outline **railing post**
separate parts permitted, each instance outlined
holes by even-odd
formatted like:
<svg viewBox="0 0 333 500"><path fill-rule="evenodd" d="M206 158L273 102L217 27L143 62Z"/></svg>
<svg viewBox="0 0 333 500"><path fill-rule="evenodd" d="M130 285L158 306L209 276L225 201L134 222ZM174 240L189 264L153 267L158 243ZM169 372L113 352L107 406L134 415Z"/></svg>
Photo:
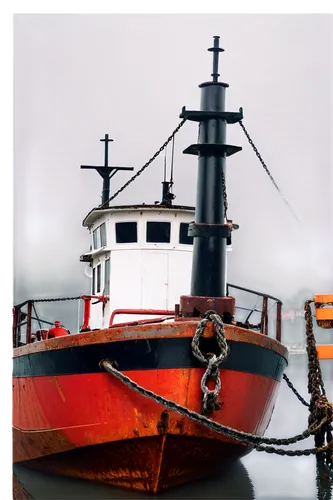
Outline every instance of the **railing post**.
<svg viewBox="0 0 333 500"><path fill-rule="evenodd" d="M263 298L263 305L261 317L261 333L265 335L268 335L268 317L267 310L268 302L268 298L269 297L265 296Z"/></svg>
<svg viewBox="0 0 333 500"><path fill-rule="evenodd" d="M31 343L31 325L32 307L32 301L28 301L27 308L27 315L26 334L26 343L29 344Z"/></svg>
<svg viewBox="0 0 333 500"><path fill-rule="evenodd" d="M13 311L13 309L11 305L9 307L9 337L8 341L9 343L10 349L13 349L13 347L16 347L15 342L15 307Z"/></svg>
<svg viewBox="0 0 333 500"><path fill-rule="evenodd" d="M13 312L13 347L16 348L17 346L17 333L18 315L18 311L16 307L14 307Z"/></svg>
<svg viewBox="0 0 333 500"><path fill-rule="evenodd" d="M281 302L277 302L276 317L276 340L280 342L281 342L282 335L281 326L281 318L282 304Z"/></svg>
<svg viewBox="0 0 333 500"><path fill-rule="evenodd" d="M88 330L90 330L90 324L89 326L90 319L90 315L91 297L89 296L82 296L82 298L84 301L84 319L83 324L80 331L82 332Z"/></svg>
<svg viewBox="0 0 333 500"><path fill-rule="evenodd" d="M22 314L20 307L17 311L17 318L16 335L16 345L18 348L20 341L21 343L21 332Z"/></svg>

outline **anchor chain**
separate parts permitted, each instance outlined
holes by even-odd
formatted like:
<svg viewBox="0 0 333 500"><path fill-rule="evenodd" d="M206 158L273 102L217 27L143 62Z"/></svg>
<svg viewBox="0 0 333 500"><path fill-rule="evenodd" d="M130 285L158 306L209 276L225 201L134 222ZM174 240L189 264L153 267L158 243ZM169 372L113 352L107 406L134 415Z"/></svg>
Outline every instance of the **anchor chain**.
<svg viewBox="0 0 333 500"><path fill-rule="evenodd" d="M311 308L311 304L314 300L307 300L304 305L306 325L306 331L308 362L308 391L311 396L309 408L310 413L308 422L310 427L316 421L326 418L326 422L315 434L315 445L322 448L327 442L327 449L321 458L328 468L333 469L333 404L328 401L325 391L320 364L316 347L316 343L313 328L313 324Z"/></svg>
<svg viewBox="0 0 333 500"><path fill-rule="evenodd" d="M201 387L203 394L201 408L202 414L207 415L220 409L221 405L217 401L221 387L221 383L219 369L220 364L225 360L229 352L229 348L226 341L224 331L224 325L220 316L214 311L207 311L204 317L197 326L196 331L193 337L191 345L193 355L207 368L201 380ZM214 333L220 353L217 357L216 354L203 354L200 349L200 339L202 338L208 321L212 322L214 326ZM214 381L216 387L212 390L208 389L207 382L209 379Z"/></svg>
<svg viewBox="0 0 333 500"><path fill-rule="evenodd" d="M115 193L107 200L98 207L102 208L112 201L123 191L138 177L142 174L145 169L152 163L167 146L173 139L176 134L188 119L184 118L178 125L172 133L164 143L159 149L140 169L134 176L130 179Z"/></svg>
<svg viewBox="0 0 333 500"><path fill-rule="evenodd" d="M109 373L113 375L128 387L141 395L154 401L164 406L170 410L175 411L206 427L210 430L214 431L239 442L244 445L250 446L258 451L264 451L271 454L273 453L282 456L305 456L314 455L325 452L330 448L333 448L331 444L316 448L312 448L301 450L292 450L278 449L272 446L263 446L263 444L287 445L296 443L307 438L311 435L315 434L327 421L326 417L316 426L311 426L302 433L291 438L280 439L278 438L267 438L231 428L218 423L208 418L173 401L167 399L141 386L122 373L113 365L117 364L108 360L101 360L100 367L104 369Z"/></svg>
<svg viewBox="0 0 333 500"><path fill-rule="evenodd" d="M286 382L288 386L296 396L299 400L304 406L308 407L310 406L298 392L286 374L283 374L283 378Z"/></svg>

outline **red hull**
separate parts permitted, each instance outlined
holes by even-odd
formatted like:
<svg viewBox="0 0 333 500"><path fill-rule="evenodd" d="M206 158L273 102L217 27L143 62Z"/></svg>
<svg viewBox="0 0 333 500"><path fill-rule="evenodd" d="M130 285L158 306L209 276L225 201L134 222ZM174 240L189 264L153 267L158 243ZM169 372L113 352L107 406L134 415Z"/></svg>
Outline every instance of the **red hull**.
<svg viewBox="0 0 333 500"><path fill-rule="evenodd" d="M230 462L250 452L250 448L238 444L189 420L132 391L111 375L99 371L92 373L14 377L14 462L23 462L27 465L44 471L101 481L124 487L155 492L207 475L223 463ZM274 377L232 369L232 360L230 368L221 370L222 387L219 399L223 404L220 412L215 412L212 418L216 421L237 429L262 435L268 426L275 403L279 381ZM192 410L200 412L201 397L200 380L205 370L195 367L183 368L161 368L121 371L141 385ZM76 346L102 345L103 349L122 338L114 332L111 340L109 331L73 336L69 339L55 339L15 350L23 362L24 350L31 352L29 364L39 351L46 351L49 345L65 354L70 342L76 342ZM228 327L226 334L227 340L238 341L234 345L234 351L246 344L251 344L251 348L273 352L280 358L286 351L280 344L259 334L247 332L247 339L243 338L245 330ZM192 337L196 323L191 322L172 329L177 341ZM131 328L131 339L124 335L121 347L134 338L149 338L151 350L154 342L144 327ZM155 326L155 339L163 330ZM166 324L164 330L172 330ZM240 366L246 361L239 360Z"/></svg>

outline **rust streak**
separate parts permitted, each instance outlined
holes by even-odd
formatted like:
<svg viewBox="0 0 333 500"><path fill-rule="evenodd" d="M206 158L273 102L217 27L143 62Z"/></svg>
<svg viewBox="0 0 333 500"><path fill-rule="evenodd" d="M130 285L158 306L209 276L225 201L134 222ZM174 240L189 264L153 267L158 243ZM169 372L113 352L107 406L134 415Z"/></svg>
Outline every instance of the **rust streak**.
<svg viewBox="0 0 333 500"><path fill-rule="evenodd" d="M63 402L65 402L65 397L63 393L62 389L60 385L58 377L57 376L54 378L55 384L56 386L61 399L62 399Z"/></svg>
<svg viewBox="0 0 333 500"><path fill-rule="evenodd" d="M161 413L161 417L158 423L157 424L157 428L158 432L160 435L164 435L167 433L169 424L169 415L167 410L165 410Z"/></svg>

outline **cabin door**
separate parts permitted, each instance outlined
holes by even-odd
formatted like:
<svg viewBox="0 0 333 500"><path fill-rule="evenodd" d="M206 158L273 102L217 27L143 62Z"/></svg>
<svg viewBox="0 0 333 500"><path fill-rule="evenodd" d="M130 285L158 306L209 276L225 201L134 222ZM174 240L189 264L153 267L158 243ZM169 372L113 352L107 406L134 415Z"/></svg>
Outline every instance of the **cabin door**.
<svg viewBox="0 0 333 500"><path fill-rule="evenodd" d="M160 251L149 250L142 252L142 277L141 281L142 285L142 308L147 309L168 309L167 299L168 297L168 254Z"/></svg>

